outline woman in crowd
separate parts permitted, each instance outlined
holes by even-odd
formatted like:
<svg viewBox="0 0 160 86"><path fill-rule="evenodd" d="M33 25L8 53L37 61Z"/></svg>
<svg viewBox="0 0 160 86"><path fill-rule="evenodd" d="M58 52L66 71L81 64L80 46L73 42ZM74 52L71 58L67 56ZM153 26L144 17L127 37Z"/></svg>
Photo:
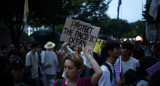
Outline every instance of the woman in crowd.
<svg viewBox="0 0 160 86"><path fill-rule="evenodd" d="M66 78L67 79L63 79L62 84L62 86L93 86L97 84L102 74L102 70L101 70L99 65L98 64L90 54L89 51L84 49L84 47L82 47L82 49L87 58L90 62L94 71L94 74L93 75L88 77L84 77L80 78L79 74L80 74L84 67L83 59L82 58L79 54L75 53L69 54L69 55L65 57L64 62L64 70ZM57 85L59 82L59 80L57 80L54 84L54 86L58 86Z"/></svg>

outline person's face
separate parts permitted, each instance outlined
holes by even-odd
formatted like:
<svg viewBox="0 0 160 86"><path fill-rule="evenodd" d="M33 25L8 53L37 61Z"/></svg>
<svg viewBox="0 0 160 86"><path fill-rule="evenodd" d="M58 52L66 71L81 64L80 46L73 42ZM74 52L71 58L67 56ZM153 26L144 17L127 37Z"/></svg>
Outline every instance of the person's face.
<svg viewBox="0 0 160 86"><path fill-rule="evenodd" d="M130 51L130 50L127 49L122 47L121 50L121 56L128 56Z"/></svg>
<svg viewBox="0 0 160 86"><path fill-rule="evenodd" d="M121 52L121 49L119 48L114 48L113 51L112 55L116 60L118 58Z"/></svg>
<svg viewBox="0 0 160 86"><path fill-rule="evenodd" d="M73 79L77 77L78 77L79 71L77 68L74 64L74 63L67 59L64 64L64 71L67 79Z"/></svg>
<svg viewBox="0 0 160 86"><path fill-rule="evenodd" d="M20 49L21 53L25 53L25 48L23 47Z"/></svg>
<svg viewBox="0 0 160 86"><path fill-rule="evenodd" d="M31 44L30 42L27 46L28 49L31 49Z"/></svg>
<svg viewBox="0 0 160 86"><path fill-rule="evenodd" d="M76 45L73 47L73 51L78 51L78 45Z"/></svg>
<svg viewBox="0 0 160 86"><path fill-rule="evenodd" d="M8 47L8 51L9 51L15 48L13 44L12 44Z"/></svg>
<svg viewBox="0 0 160 86"><path fill-rule="evenodd" d="M20 67L16 68L15 68L11 70L11 74L12 74L14 80L19 80L23 78L24 70L24 68L18 68Z"/></svg>
<svg viewBox="0 0 160 86"><path fill-rule="evenodd" d="M35 47L31 50L34 52L36 52L38 47Z"/></svg>

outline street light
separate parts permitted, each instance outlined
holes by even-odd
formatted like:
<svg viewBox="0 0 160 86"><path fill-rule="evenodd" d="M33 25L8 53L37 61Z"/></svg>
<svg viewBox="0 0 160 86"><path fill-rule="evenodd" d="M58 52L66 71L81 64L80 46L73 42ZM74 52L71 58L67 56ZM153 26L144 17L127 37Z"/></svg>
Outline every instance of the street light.
<svg viewBox="0 0 160 86"><path fill-rule="evenodd" d="M135 41L141 41L142 43L143 40L141 36L137 36L135 39Z"/></svg>

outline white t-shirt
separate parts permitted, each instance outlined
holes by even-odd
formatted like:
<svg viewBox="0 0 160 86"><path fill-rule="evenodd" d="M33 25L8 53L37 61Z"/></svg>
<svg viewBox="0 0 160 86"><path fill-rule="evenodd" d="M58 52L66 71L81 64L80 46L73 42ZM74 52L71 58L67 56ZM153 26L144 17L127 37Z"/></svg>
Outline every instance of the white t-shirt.
<svg viewBox="0 0 160 86"><path fill-rule="evenodd" d="M37 52L33 53L30 51L26 54L25 66L32 66L31 70L31 74L32 78L38 78L38 65L39 63L38 56Z"/></svg>
<svg viewBox="0 0 160 86"><path fill-rule="evenodd" d="M129 69L131 69L135 71L136 71L136 70L140 65L139 66L139 61L136 59L132 57L130 57L128 61L125 61L127 62L122 61L122 68L123 74Z"/></svg>
<svg viewBox="0 0 160 86"><path fill-rule="evenodd" d="M114 66L112 64L108 63L110 66L112 70L112 83L110 80L110 72L108 68L104 65L101 66L101 68L103 72L103 73L98 83L98 86L116 86L117 82L115 75L114 77L115 72L114 74L115 71Z"/></svg>

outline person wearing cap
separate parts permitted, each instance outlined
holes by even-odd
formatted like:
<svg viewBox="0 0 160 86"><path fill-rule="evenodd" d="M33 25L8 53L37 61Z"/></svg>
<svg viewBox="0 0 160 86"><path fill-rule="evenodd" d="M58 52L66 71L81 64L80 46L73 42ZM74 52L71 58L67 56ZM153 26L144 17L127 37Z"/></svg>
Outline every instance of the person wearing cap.
<svg viewBox="0 0 160 86"><path fill-rule="evenodd" d="M46 51L41 52L41 60L43 72L44 72L43 77L44 86L52 86L55 81L56 77L56 74L58 70L58 61L56 53L53 51L54 46L55 48L55 43L54 43L50 41L46 43L44 47L46 50Z"/></svg>
<svg viewBox="0 0 160 86"><path fill-rule="evenodd" d="M36 86L36 84L34 80L30 78L26 78L25 75L25 69L24 62L20 59L16 59L12 61L9 67L9 73L7 77L7 74L5 78L4 76L4 83L3 81L4 85L5 86Z"/></svg>

